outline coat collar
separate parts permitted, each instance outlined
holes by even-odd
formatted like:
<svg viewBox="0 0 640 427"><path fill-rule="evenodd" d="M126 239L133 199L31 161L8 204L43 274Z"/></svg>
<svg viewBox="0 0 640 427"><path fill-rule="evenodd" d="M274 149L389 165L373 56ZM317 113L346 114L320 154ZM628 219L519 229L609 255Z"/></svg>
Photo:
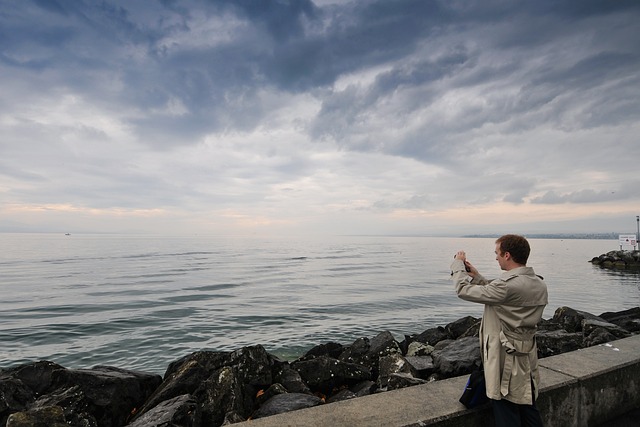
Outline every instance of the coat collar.
<svg viewBox="0 0 640 427"><path fill-rule="evenodd" d="M506 281L520 275L529 276L534 276L535 274L533 268L524 266L525 267L519 267L506 271L501 274L500 279Z"/></svg>

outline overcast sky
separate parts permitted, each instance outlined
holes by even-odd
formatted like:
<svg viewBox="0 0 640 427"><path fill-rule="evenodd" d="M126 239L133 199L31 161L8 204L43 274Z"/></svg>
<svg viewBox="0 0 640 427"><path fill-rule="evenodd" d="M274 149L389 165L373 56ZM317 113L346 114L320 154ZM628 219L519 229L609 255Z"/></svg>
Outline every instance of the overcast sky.
<svg viewBox="0 0 640 427"><path fill-rule="evenodd" d="M202 234L431 234L577 232L635 232L640 200L640 5L637 0L566 1L452 0L181 0L113 1L0 0L0 231L102 232Z"/></svg>

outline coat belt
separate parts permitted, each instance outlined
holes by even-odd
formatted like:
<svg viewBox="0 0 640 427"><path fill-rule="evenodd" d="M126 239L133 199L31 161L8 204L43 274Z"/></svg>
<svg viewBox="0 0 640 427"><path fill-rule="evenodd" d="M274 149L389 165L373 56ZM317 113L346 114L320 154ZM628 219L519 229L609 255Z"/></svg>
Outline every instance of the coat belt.
<svg viewBox="0 0 640 427"><path fill-rule="evenodd" d="M506 396L509 392L509 386L511 379L511 375L514 363L516 363L516 357L527 357L527 359L519 359L520 363L524 363L528 365L527 368L530 372L532 359L536 350L535 339L535 331L528 333L519 333L505 332L502 330L499 335L501 343L507 354L505 358L505 363L502 374L501 387L501 395ZM525 352L518 351L512 342L508 338L522 341L529 345L529 351Z"/></svg>

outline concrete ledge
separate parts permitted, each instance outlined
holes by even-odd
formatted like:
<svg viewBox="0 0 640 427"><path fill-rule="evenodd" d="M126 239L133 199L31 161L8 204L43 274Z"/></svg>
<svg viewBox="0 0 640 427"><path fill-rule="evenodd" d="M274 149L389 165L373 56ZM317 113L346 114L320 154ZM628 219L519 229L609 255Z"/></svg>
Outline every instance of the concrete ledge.
<svg viewBox="0 0 640 427"><path fill-rule="evenodd" d="M640 407L640 335L605 344L539 360L542 386L538 404L545 426L596 426L634 409ZM457 401L466 382L467 375L426 384L253 420L233 425L240 427L307 427L328 426L332 427L387 426L410 427L427 426L450 427L492 427L494 419L489 405L472 410L466 409Z"/></svg>

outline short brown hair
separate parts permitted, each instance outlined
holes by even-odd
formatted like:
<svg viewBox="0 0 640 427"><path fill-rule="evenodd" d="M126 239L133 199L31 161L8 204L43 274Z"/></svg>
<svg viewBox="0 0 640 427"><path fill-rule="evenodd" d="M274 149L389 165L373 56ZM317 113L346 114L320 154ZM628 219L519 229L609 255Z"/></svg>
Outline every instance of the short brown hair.
<svg viewBox="0 0 640 427"><path fill-rule="evenodd" d="M502 236L495 241L499 246L501 254L508 252L510 253L513 260L519 264L526 265L530 252L530 247L528 242L525 237L518 235L508 234Z"/></svg>

